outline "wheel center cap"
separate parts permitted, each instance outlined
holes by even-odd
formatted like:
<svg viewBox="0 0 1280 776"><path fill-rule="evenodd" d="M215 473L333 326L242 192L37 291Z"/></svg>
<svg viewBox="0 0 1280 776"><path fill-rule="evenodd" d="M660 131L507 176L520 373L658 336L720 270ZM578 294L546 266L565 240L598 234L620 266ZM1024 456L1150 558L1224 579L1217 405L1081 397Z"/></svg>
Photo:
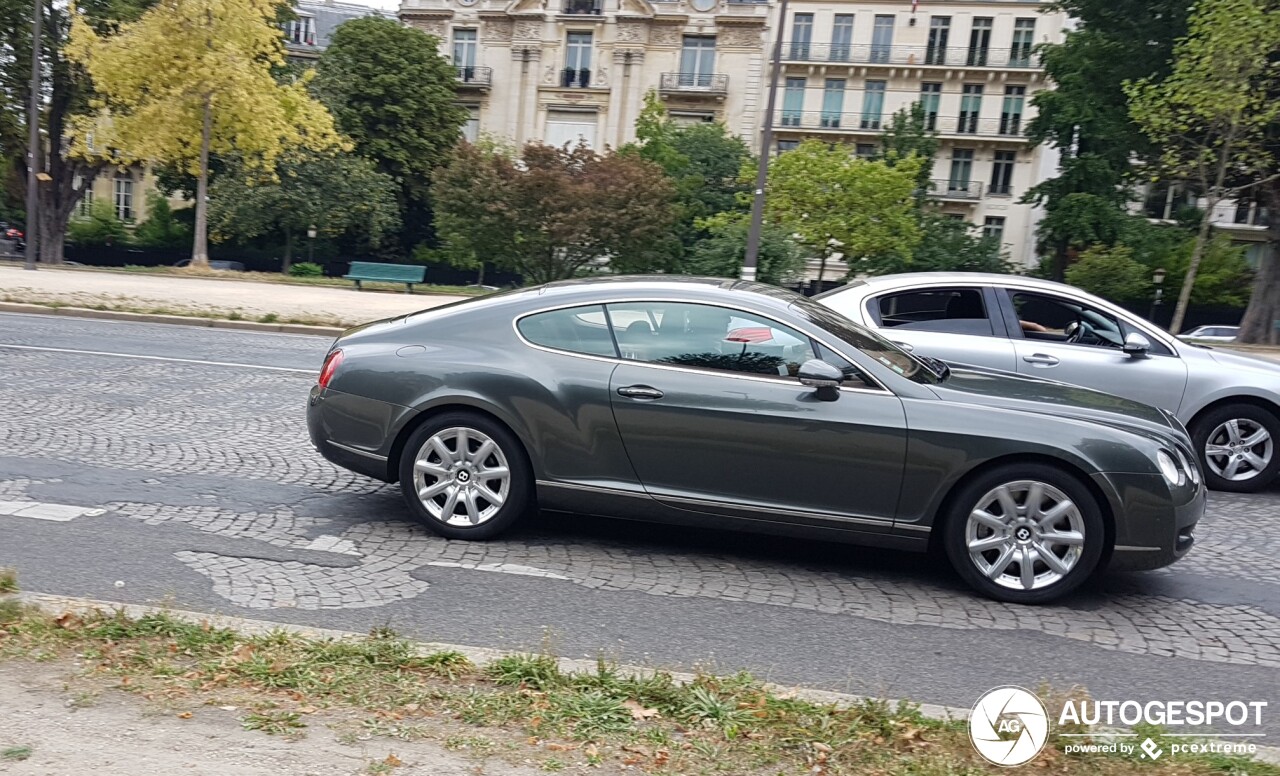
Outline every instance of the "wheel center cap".
<svg viewBox="0 0 1280 776"><path fill-rule="evenodd" d="M469 481L471 477L470 472L463 470L457 474L457 480L464 483Z"/></svg>
<svg viewBox="0 0 1280 776"><path fill-rule="evenodd" d="M1024 526L1017 529L1016 528L1015 535L1018 541L1026 542L1030 540L1031 536L1031 530Z"/></svg>

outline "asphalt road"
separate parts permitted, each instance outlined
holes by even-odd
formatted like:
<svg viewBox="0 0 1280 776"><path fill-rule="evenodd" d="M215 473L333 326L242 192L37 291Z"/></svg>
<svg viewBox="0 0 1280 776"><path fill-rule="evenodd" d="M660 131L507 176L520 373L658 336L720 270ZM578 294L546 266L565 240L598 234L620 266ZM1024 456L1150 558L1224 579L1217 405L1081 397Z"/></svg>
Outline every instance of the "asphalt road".
<svg viewBox="0 0 1280 776"><path fill-rule="evenodd" d="M755 536L649 526L595 518L541 515L497 542L473 544L440 540L412 524L396 489L335 468L310 449L303 420L306 395L329 341L321 338L0 313L0 566L17 567L25 590L176 607L357 631L383 625L426 640L516 649L551 648L563 656L607 658L674 668L746 669L774 681L968 707L985 691L1001 684L1083 686L1098 698L1121 700L1258 700L1270 703L1264 728L1280 738L1280 492L1251 496L1213 494L1197 547L1184 562L1157 572L1107 575L1058 606L1016 607L977 599L949 571L923 556Z"/></svg>

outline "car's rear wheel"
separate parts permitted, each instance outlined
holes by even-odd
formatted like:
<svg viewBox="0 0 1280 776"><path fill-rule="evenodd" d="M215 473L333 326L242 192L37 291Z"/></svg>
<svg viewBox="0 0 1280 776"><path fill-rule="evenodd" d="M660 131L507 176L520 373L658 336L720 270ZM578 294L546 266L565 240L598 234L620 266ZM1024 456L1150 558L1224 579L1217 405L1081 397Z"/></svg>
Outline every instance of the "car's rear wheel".
<svg viewBox="0 0 1280 776"><path fill-rule="evenodd" d="M1078 478L1049 465L1021 464L1000 467L976 476L958 491L944 523L944 545L951 563L963 579L983 595L1001 601L1029 604L1046 603L1071 591L1087 580L1098 566L1107 542L1105 524L1097 500Z"/></svg>
<svg viewBox="0 0 1280 776"><path fill-rule="evenodd" d="M409 507L433 532L449 538L480 540L492 538L508 528L532 507L533 473L518 439L504 426L482 415L465 412L449 412L430 419L412 433L405 445L399 466L401 490Z"/></svg>
<svg viewBox="0 0 1280 776"><path fill-rule="evenodd" d="M1280 467L1280 457L1277 442L1280 438L1280 421L1275 414L1255 405L1233 404L1213 409L1195 421L1191 433L1199 455L1207 486L1215 490L1239 492L1256 492L1268 486L1275 478Z"/></svg>

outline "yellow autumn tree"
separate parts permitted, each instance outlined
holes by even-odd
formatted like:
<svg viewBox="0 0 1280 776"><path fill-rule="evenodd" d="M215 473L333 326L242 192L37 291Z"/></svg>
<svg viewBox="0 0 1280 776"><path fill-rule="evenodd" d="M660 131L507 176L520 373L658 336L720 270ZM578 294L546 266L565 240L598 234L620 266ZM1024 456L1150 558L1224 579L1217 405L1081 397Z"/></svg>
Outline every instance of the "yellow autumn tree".
<svg viewBox="0 0 1280 776"><path fill-rule="evenodd" d="M207 198L210 154L236 154L248 165L271 169L282 152L297 147L320 151L342 144L327 109L309 96L305 84L311 74L287 83L276 82L272 70L285 64L283 38L277 25L278 0L160 0L134 22L120 25L112 34L100 35L74 10L68 55L86 68L95 86L97 114L74 134L83 142L115 148L121 162L146 161L181 165L198 178L192 264L207 265Z"/></svg>

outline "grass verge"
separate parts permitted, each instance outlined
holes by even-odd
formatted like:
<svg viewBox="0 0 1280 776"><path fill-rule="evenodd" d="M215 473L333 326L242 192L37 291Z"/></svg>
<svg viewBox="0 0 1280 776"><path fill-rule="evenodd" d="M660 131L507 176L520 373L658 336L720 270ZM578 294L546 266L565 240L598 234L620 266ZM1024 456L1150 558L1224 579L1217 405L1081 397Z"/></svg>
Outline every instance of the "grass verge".
<svg viewBox="0 0 1280 776"><path fill-rule="evenodd" d="M93 270L125 272L139 274L184 277L203 277L237 281L261 282L291 285L354 288L352 281L334 277L323 277L293 276L280 273L244 272L188 267L145 267L129 265L122 268L87 268ZM426 295L483 295L491 291L468 286L440 285L428 284L415 284L412 293ZM405 292L405 284L365 282L363 288L369 291L383 291L401 293ZM86 268L77 266L78 271Z"/></svg>
<svg viewBox="0 0 1280 776"><path fill-rule="evenodd" d="M67 300L51 299L44 296L7 293L0 297L3 302L34 305L55 310L61 308L76 308L105 311L236 321L247 321L271 324L290 324L344 328L357 324L332 317L294 316L282 316L276 313L257 315L246 314L243 310L197 306L177 307L166 307L144 304L129 299L99 296L83 300Z"/></svg>
<svg viewBox="0 0 1280 776"><path fill-rule="evenodd" d="M51 660L80 656L86 677L173 707L235 706L245 728L293 738L322 723L346 732L351 741L372 737L437 740L448 750L534 761L546 772L593 765L656 774L849 774L937 776L1004 772L983 762L969 744L965 723L924 718L915 707L868 700L846 707L817 704L771 691L749 675L701 676L685 684L662 672L633 677L601 661L594 672L566 673L547 655L513 655L480 668L456 652L421 653L414 644L383 629L358 640L316 640L280 631L254 637L158 613L133 619L117 611L53 615L10 599L0 601L0 660ZM1184 756L1153 762L1115 755L1063 755L1063 739L1055 739L1029 767L1042 774L1193 776L1216 774L1280 776L1280 769L1241 758ZM388 772L395 763L370 763L369 772Z"/></svg>

